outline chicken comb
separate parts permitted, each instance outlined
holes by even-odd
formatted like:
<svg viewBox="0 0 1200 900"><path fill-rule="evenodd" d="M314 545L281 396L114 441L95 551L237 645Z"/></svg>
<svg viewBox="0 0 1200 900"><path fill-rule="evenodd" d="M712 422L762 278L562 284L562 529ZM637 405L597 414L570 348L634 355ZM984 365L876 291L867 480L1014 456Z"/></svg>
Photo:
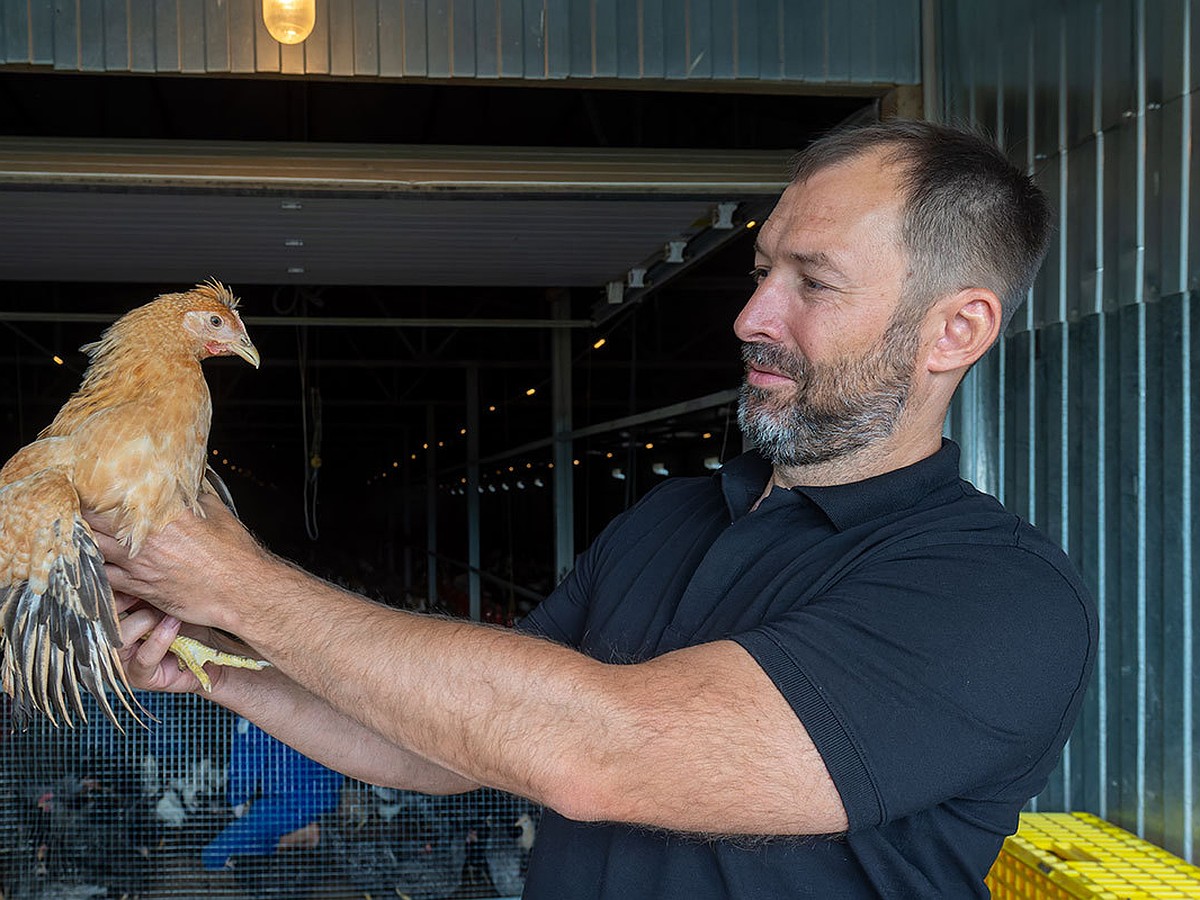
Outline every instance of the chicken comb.
<svg viewBox="0 0 1200 900"><path fill-rule="evenodd" d="M240 302L239 298L235 296L229 288L212 276L206 280L196 285L193 290L217 302L221 303L231 310L236 310Z"/></svg>

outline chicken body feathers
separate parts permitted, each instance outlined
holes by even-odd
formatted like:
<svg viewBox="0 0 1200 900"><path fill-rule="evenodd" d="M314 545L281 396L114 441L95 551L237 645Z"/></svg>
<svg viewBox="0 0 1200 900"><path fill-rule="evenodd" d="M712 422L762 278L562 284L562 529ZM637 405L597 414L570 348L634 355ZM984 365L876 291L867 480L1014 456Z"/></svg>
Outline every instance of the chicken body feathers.
<svg viewBox="0 0 1200 900"><path fill-rule="evenodd" d="M207 441L212 409L199 359L223 352L219 343L180 324L198 309L228 325L241 348L231 350L257 363L257 356L235 312L236 299L215 281L181 294L168 294L123 316L96 342L83 348L92 358L81 385L34 442L19 450L0 470L0 687L13 698L14 720L20 727L36 710L73 725L72 712L85 720L79 686L95 696L106 716L121 727L105 695L106 687L135 718L134 701L116 651L121 645L114 600L92 532L81 516L81 507L113 516L117 538L135 555L146 537L186 510L202 516L199 493L212 488L205 482Z"/></svg>

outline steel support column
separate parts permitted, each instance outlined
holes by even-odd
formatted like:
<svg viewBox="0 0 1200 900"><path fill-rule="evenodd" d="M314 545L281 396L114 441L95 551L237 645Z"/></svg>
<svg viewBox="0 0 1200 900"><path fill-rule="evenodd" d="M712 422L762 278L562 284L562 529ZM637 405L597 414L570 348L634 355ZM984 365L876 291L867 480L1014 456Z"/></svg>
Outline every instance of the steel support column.
<svg viewBox="0 0 1200 900"><path fill-rule="evenodd" d="M479 430L480 426L479 405L478 368L471 366L466 369L467 449L467 508L469 612L470 618L475 621L481 621L480 536L480 515Z"/></svg>
<svg viewBox="0 0 1200 900"><path fill-rule="evenodd" d="M427 578L427 605L431 608L438 603L437 574L437 480L436 455L436 430L435 407L430 403L427 407L426 426L426 435L427 451L425 455L426 467L426 508Z"/></svg>
<svg viewBox="0 0 1200 900"><path fill-rule="evenodd" d="M574 559L574 508L573 497L574 475L572 461L572 354L570 331L562 328L552 331L552 421L554 472L555 564L556 583L562 580L571 569ZM565 322L570 316L570 296L568 291L554 291L552 295L552 317Z"/></svg>

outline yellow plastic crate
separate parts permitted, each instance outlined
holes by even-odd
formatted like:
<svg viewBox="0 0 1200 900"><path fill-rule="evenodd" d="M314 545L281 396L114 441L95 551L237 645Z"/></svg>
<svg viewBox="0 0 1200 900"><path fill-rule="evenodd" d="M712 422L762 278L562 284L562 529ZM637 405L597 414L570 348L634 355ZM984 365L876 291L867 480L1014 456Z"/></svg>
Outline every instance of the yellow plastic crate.
<svg viewBox="0 0 1200 900"><path fill-rule="evenodd" d="M1158 900L1162 898L1200 898L1200 868L1104 820L1087 813L1022 813L1018 834L1008 837L986 880L995 900L1072 900L1079 897L1094 900Z"/></svg>

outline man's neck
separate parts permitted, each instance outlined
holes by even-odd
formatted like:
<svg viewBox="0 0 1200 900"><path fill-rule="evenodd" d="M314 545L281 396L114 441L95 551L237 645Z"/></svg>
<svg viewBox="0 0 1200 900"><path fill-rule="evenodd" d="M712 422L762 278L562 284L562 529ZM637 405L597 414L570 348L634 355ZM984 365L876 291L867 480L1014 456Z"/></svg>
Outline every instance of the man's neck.
<svg viewBox="0 0 1200 900"><path fill-rule="evenodd" d="M898 435L839 458L816 464L789 467L775 466L762 494L751 509L756 509L776 486L785 489L800 486L819 487L853 483L909 466L936 453L941 448L941 432L926 435L919 439L905 439Z"/></svg>

